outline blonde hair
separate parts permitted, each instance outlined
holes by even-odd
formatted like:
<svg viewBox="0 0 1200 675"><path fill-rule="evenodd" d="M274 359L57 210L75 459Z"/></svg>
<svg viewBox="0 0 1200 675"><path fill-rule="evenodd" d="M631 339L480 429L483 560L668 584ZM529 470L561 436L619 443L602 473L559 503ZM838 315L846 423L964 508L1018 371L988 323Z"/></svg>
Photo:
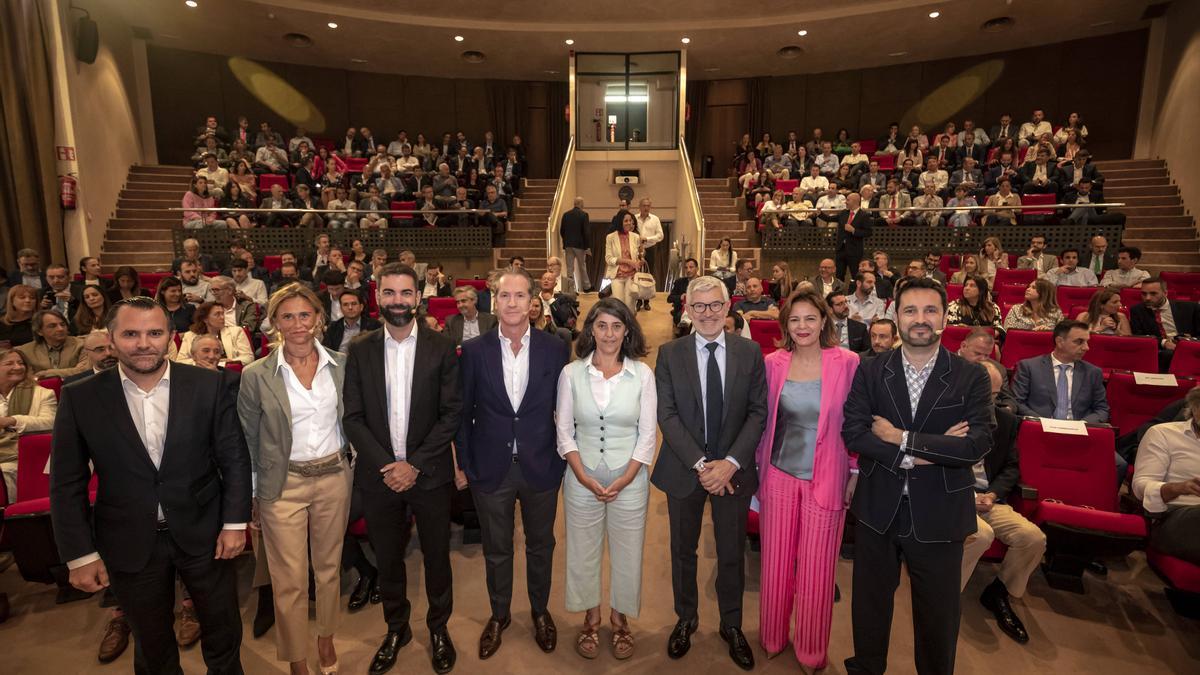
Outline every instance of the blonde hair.
<svg viewBox="0 0 1200 675"><path fill-rule="evenodd" d="M36 383L33 376L33 372L28 360L24 353L15 347L7 347L5 348L0 348L0 361L12 354L16 354L20 359L26 370L25 375L25 379L16 386L32 385Z"/></svg>
<svg viewBox="0 0 1200 675"><path fill-rule="evenodd" d="M302 283L292 282L276 290L269 298L267 312L267 318L270 322L271 327L267 334L270 346L273 349L282 343L282 336L276 326L275 318L280 305L289 300L296 298L302 298L312 306L317 315L313 339L319 342L326 326L324 306L314 291Z"/></svg>
<svg viewBox="0 0 1200 675"><path fill-rule="evenodd" d="M23 284L18 284L13 286L8 290L4 313L0 320L7 324L12 324L13 304L13 298L19 295L27 294L33 298L35 302L35 308L31 310L29 319L32 319L32 315L37 311L37 291L33 287Z"/></svg>

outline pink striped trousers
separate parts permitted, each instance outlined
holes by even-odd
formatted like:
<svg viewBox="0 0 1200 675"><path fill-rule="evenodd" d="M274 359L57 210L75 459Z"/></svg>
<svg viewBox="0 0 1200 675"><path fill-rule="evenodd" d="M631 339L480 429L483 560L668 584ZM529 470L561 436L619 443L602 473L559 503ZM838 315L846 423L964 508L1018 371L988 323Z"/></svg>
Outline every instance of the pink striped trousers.
<svg viewBox="0 0 1200 675"><path fill-rule="evenodd" d="M812 481L796 478L769 465L760 491L761 590L760 595L760 639L765 650L770 654L782 652L788 644L793 616L796 624L792 641L798 662L812 668L824 668L827 664L827 651L831 626L837 554L844 522L844 511L825 510L815 502Z"/></svg>

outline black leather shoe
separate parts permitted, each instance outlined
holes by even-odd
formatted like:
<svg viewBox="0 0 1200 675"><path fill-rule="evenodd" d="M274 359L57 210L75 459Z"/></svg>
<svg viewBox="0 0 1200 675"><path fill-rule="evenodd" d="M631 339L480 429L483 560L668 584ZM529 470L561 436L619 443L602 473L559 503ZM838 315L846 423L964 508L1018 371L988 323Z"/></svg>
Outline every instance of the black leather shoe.
<svg viewBox="0 0 1200 675"><path fill-rule="evenodd" d="M1085 570L1097 576L1107 576L1108 572L1108 569L1104 563L1098 560L1093 560L1086 564Z"/></svg>
<svg viewBox="0 0 1200 675"><path fill-rule="evenodd" d="M431 634L431 661L434 671L439 674L449 673L453 668L456 661L456 651L445 627Z"/></svg>
<svg viewBox="0 0 1200 675"><path fill-rule="evenodd" d="M698 618L693 618L688 621L681 620L677 622L668 639L667 652L668 656L673 659L678 659L687 654L691 647L690 637L698 629Z"/></svg>
<svg viewBox="0 0 1200 675"><path fill-rule="evenodd" d="M511 619L507 616L502 619L498 619L493 616L488 621L481 635L479 642L479 650L478 655L481 660L487 659L495 653L501 645L502 640L501 637L503 632L510 624Z"/></svg>
<svg viewBox="0 0 1200 675"><path fill-rule="evenodd" d="M412 638L412 632L410 627L406 626L402 632L389 632L384 638L371 663L368 671L370 675L381 675L387 672L393 667L399 650L408 644Z"/></svg>
<svg viewBox="0 0 1200 675"><path fill-rule="evenodd" d="M1019 643L1024 644L1029 641L1029 636L1023 624L1012 609L1009 599L1009 595L1003 583L997 579L987 587L980 597L981 604L987 609L992 612L998 623L999 628L1007 635Z"/></svg>
<svg viewBox="0 0 1200 675"><path fill-rule="evenodd" d="M729 646L729 654L734 663L743 670L753 670L755 663L752 649L740 629L721 625L719 633Z"/></svg>
<svg viewBox="0 0 1200 675"><path fill-rule="evenodd" d="M557 634L556 627L549 612L547 612L539 615L535 614L533 618L535 631L534 635L536 643L543 652L549 653L555 651L557 640Z"/></svg>
<svg viewBox="0 0 1200 675"><path fill-rule="evenodd" d="M271 585L259 587L258 601L255 615L252 626L252 634L254 638L258 638L262 636L271 629L275 622L275 617L272 590Z"/></svg>
<svg viewBox="0 0 1200 675"><path fill-rule="evenodd" d="M351 611L356 611L362 609L368 602L371 594L377 587L377 574L366 576L360 576L353 589L349 597L348 608Z"/></svg>

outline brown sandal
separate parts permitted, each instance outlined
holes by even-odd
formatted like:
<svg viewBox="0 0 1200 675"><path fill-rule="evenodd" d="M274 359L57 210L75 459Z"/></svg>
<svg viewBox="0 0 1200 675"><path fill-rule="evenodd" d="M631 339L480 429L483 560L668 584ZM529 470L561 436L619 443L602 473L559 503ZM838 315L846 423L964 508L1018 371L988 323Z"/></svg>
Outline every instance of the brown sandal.
<svg viewBox="0 0 1200 675"><path fill-rule="evenodd" d="M634 647L634 640L627 624L622 626L613 628L612 643L612 649L614 657L619 660L627 659L633 655Z"/></svg>
<svg viewBox="0 0 1200 675"><path fill-rule="evenodd" d="M576 650L579 655L587 659L595 659L598 655L600 638L598 630L599 624L592 625L585 622L584 627L577 636L576 645Z"/></svg>

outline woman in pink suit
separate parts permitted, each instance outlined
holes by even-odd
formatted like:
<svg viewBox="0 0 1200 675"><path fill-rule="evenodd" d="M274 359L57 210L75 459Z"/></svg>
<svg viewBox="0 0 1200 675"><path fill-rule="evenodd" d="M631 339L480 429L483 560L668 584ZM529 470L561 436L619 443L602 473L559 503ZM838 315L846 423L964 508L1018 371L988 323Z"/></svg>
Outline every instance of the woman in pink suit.
<svg viewBox="0 0 1200 675"><path fill-rule="evenodd" d="M853 490L856 469L842 441L843 407L860 357L840 347L826 302L813 290L806 288L794 292L783 304L780 314L782 337L779 350L767 356L768 414L766 429L756 452L761 482L757 495L760 504L761 576L760 637L765 651L774 657L787 647L794 615L796 632L791 638L798 660L807 671L825 667L832 614L836 560L844 521L844 511Z"/></svg>

